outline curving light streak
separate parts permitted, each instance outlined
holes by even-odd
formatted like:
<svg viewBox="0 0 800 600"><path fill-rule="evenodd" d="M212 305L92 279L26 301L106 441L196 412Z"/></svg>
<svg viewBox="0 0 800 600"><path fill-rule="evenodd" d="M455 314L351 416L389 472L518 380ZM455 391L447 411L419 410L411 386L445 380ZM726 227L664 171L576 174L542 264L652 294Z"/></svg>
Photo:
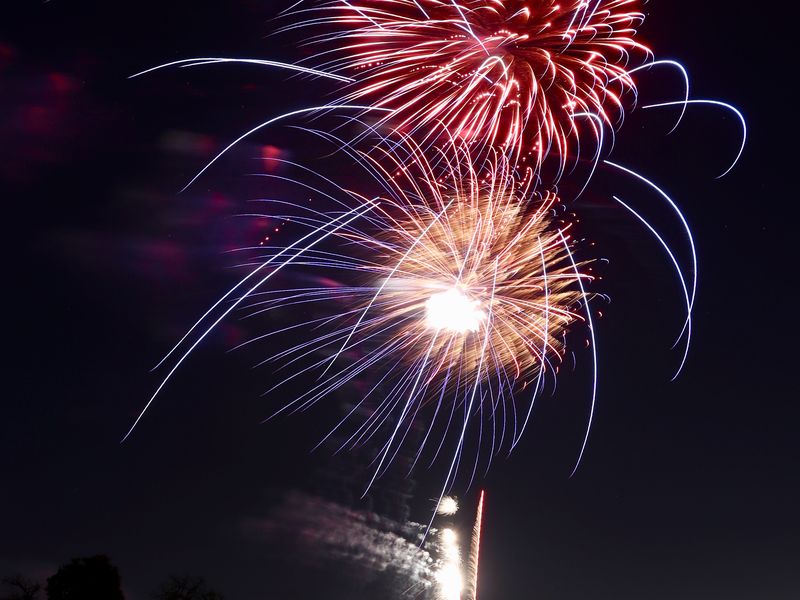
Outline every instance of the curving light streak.
<svg viewBox="0 0 800 600"><path fill-rule="evenodd" d="M182 192L189 188L194 182L224 155L228 153L231 149L255 133L273 124L291 117L307 114L316 113L320 113L333 110L346 109L363 110L361 111L384 110L379 108L360 105L338 104L334 105L325 105L305 108L291 111L272 118L254 127L238 137L210 160L181 190Z"/></svg>
<svg viewBox="0 0 800 600"><path fill-rule="evenodd" d="M690 307L693 308L696 297L698 277L698 261L696 247L691 229L683 213L675 202L665 191L650 180L642 175L628 168L605 159L604 163L625 173L644 183L653 190L657 192L667 203L681 223L687 238L691 255L692 265L692 281L690 299ZM691 319L691 309L683 327L675 343L676 346L688 327Z"/></svg>
<svg viewBox="0 0 800 600"><path fill-rule="evenodd" d="M741 124L742 130L742 139L736 156L730 166L724 172L717 176L717 179L721 179L731 172L738 163L745 149L747 138L747 125L746 120L740 110L728 103L715 100L699 99L665 102L646 105L641 108L647 109L681 105L685 107L689 105L696 105L694 104L717 106L724 108L734 113L738 118Z"/></svg>
<svg viewBox="0 0 800 600"><path fill-rule="evenodd" d="M674 267L681 286L686 304L687 315L684 328L675 344L677 344L686 332L686 340L682 357L679 365L672 378L672 382L676 380L682 371L687 361L692 338L692 302L688 290L685 278L681 268L671 248L655 228L643 217L634 209L616 196L612 198L634 215L653 235L659 242L665 250L669 257Z"/></svg>
<svg viewBox="0 0 800 600"><path fill-rule="evenodd" d="M169 62L146 69L129 76L129 80L135 78L163 69L175 66L179 66L185 68L215 64L224 64L228 63L239 64L246 64L270 67L294 71L323 78L326 78L346 83L352 83L354 79L344 76L326 72L321 70L307 67L300 65L262 59L242 58L218 57L197 57L199 58L183 59Z"/></svg>
<svg viewBox="0 0 800 600"><path fill-rule="evenodd" d="M226 297L244 282L308 239L318 236L308 244L281 262L271 271L254 285L243 295L232 303L198 338L180 358L168 373L156 390L121 441L124 442L131 434L161 391L184 361L207 336L235 309L249 296L269 280L278 272L307 251L330 236L376 207L377 203L371 201L352 210L321 225L292 244L283 249L260 265L223 297ZM351 218L342 221L345 216ZM220 305L220 300L215 305Z"/></svg>
<svg viewBox="0 0 800 600"><path fill-rule="evenodd" d="M666 59L655 60L631 69L628 72L629 75L642 70L648 70L653 67L662 66L666 66L673 67L681 73L684 83L684 102L688 102L690 93L690 81L688 73L685 67L680 63L674 60ZM679 115L674 126L667 134L673 133L681 123L685 113L686 107L684 106Z"/></svg>

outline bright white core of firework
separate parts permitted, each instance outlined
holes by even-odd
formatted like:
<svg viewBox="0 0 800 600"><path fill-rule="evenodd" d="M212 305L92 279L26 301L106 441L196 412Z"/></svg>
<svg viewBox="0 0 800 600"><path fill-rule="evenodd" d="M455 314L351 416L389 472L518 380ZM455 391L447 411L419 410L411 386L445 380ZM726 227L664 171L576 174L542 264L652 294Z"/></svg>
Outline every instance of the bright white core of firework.
<svg viewBox="0 0 800 600"><path fill-rule="evenodd" d="M460 600L463 587L463 581L460 566L460 551L456 534L452 529L443 529L440 534L440 542L442 546L443 564L436 574L436 578L439 585L439 597L443 600Z"/></svg>
<svg viewBox="0 0 800 600"><path fill-rule="evenodd" d="M482 320L486 318L485 312L481 310L479 301L472 300L457 288L453 288L434 294L426 301L426 323L429 328L437 330L443 330L463 334L477 331Z"/></svg>
<svg viewBox="0 0 800 600"><path fill-rule="evenodd" d="M448 516L457 514L458 509L458 503L456 499L450 496L446 496L442 498L442 499L437 510L438 514Z"/></svg>

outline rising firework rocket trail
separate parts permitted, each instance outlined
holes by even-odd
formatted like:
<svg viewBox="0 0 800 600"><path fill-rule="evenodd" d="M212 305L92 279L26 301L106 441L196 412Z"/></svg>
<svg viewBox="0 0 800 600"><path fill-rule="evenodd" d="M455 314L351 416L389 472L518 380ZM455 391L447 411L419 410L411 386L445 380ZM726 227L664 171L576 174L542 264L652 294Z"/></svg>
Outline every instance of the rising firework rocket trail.
<svg viewBox="0 0 800 600"><path fill-rule="evenodd" d="M470 548L470 556L468 562L468 576L469 586L465 600L477 600L480 549L485 496L485 492L483 489L480 495L475 522L472 533Z"/></svg>
<svg viewBox="0 0 800 600"><path fill-rule="evenodd" d="M630 72L651 58L650 50L634 38L644 18L638 0L351 0L329 2L296 13L298 21L284 29L313 27L322 31L306 43L321 50L308 63L321 72L354 79L341 103L367 102L390 111L379 116L380 122L403 134L419 133L429 139L432 131L444 131L477 147L501 148L537 167L550 155L563 166L578 151L584 133L596 143L600 133L595 122L575 123L573 116L578 113L597 114L603 126L615 126L623 119L626 95L634 97L636 89Z"/></svg>

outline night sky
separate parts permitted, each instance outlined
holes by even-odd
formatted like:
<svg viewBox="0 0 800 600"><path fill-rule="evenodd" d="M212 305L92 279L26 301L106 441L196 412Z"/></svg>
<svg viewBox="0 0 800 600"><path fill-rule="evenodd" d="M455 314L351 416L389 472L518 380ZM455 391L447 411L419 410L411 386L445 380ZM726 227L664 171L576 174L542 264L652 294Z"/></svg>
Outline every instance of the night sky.
<svg viewBox="0 0 800 600"><path fill-rule="evenodd" d="M18 571L43 580L72 557L107 553L120 570L127 599L142 600L170 573L200 574L230 600L341 597L318 582L346 579L264 533L288 493L337 486L359 488L369 475L365 459L331 457L327 450L309 453L331 422L325 409L261 424L277 405L261 393L270 386L270 370L253 369L258 352L226 352L250 331L235 317L187 362L128 442L119 441L161 379L149 370L192 322L236 279L228 249L254 243L268 225L236 218L267 184L250 176L273 151L301 161L323 154L287 127L263 133L236 150L184 194L177 191L224 143L271 115L328 98L332 88L261 69L217 67L166 71L130 81L128 75L160 63L195 56L242 56L292 60L302 55L283 37L268 37L272 17L290 2L233 0L114 3L13 1L5 4L0 29L0 171L6 242L4 388L0 428L0 575ZM800 492L795 311L794 128L789 16L780 9L739 8L726 1L652 0L642 35L659 57L680 59L691 71L694 97L729 100L746 114L751 136L742 161L729 177L713 179L737 151L736 119L712 109L692 109L678 132L667 137L669 115L631 113L612 156L647 173L678 199L697 238L700 266L695 339L683 376L669 382L680 353L669 348L681 323L680 298L667 260L655 242L609 200L612 192L633 198L641 189L605 170L573 209L581 216L580 228L610 260L600 290L613 297L598 325L600 386L597 416L583 466L570 480L588 410L588 357L582 354L553 397L544 397L523 443L479 484L487 490L486 528L481 558L480 600L548 599L681 600L800 598ZM409 496L370 504L384 512L409 510L413 520L427 521L441 473L420 471L408 482ZM680 97L680 79L666 71L640 77L642 101ZM477 487L461 498L473 510Z"/></svg>

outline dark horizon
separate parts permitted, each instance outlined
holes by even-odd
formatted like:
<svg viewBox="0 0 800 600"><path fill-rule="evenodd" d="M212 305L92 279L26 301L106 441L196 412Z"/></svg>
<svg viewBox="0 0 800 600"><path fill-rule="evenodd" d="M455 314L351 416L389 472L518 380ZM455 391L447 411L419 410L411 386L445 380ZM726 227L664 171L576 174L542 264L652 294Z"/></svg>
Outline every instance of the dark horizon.
<svg viewBox="0 0 800 600"><path fill-rule="evenodd" d="M4 413L0 428L0 577L19 572L42 582L72 558L106 553L119 569L126 600L144 600L168 575L200 575L229 600L316 597L332 585L347 585L335 562L293 560L305 551L286 536L270 537L288 494L301 493L426 523L441 473L419 469L409 481L396 473L363 504L357 500L369 467L357 456L335 457L326 449L311 453L339 406L260 424L274 409L274 400L260 396L269 385L269 371L254 369L257 353L226 352L241 339L248 325L234 318L187 362L129 441L119 442L160 380L149 370L234 278L228 250L257 240L259 228L233 218L264 192L263 183L250 176L272 150L312 161L321 153L288 128L261 133L182 194L180 190L215 150L269 115L331 92L258 68L170 70L129 81L128 75L157 64L194 56L246 56L292 60L301 55L271 33L271 18L291 2L146 2L127 6L60 0L38 3L13 1L0 28L0 179L6 201L10 277ZM479 594L480 599L788 600L800 597L800 445L796 431L800 415L793 379L794 340L791 205L792 108L781 102L792 82L782 15L767 15L779 29L756 46L749 18L764 18L721 1L652 0L641 35L661 57L679 59L690 71L694 97L724 100L743 110L750 135L742 160L728 177L714 179L736 151L736 119L714 110L690 111L680 130L667 137L669 117L630 113L612 156L661 182L680 204L697 238L700 268L694 344L680 379L669 382L680 353L669 349L681 322L681 298L662 250L632 219L610 203L611 193L637 194L637 188L605 171L574 207L584 222L579 227L611 260L601 284L611 298L598 325L600 384L597 415L583 464L570 479L588 413L587 357L563 377L555 397L545 396L521 445L462 498L464 528L483 488L487 496ZM664 99L680 79L668 72L642 76L642 97ZM341 178L358 178L343 167Z"/></svg>

